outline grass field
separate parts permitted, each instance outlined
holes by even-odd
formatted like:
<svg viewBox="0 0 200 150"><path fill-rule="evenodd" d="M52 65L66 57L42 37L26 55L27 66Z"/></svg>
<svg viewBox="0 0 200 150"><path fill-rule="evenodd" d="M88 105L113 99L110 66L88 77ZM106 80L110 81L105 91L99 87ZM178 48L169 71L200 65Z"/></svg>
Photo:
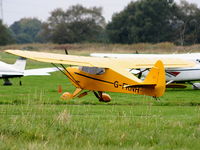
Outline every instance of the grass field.
<svg viewBox="0 0 200 150"><path fill-rule="evenodd" d="M99 102L92 93L81 99L74 99L70 101L63 101L59 99L60 95L57 91L58 85L62 86L63 91L68 91L72 92L74 89L68 81L66 77L59 72L56 72L49 76L22 77L23 86L19 86L19 79L12 79L14 86L0 86L0 149L5 150L21 150L25 149L34 150L40 150L89 149L94 150L109 149L135 149L139 150L154 149L164 150L169 149L187 150L192 149L196 150L200 149L200 91L191 89L189 85L187 89L169 89L161 99L157 101L150 97L126 94L110 93L112 100L110 103L103 103ZM48 67L52 65L31 61L29 59L27 68ZM6 54L1 54L1 60L5 60L10 63L14 62L16 57Z"/></svg>

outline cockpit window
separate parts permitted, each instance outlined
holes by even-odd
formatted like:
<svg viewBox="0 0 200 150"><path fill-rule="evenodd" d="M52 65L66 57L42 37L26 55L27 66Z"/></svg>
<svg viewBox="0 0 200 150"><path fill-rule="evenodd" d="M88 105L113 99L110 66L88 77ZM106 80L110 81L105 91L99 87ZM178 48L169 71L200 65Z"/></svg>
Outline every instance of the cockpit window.
<svg viewBox="0 0 200 150"><path fill-rule="evenodd" d="M80 70L85 72L89 74L97 75L101 75L101 74L105 73L105 69L104 68L92 67L80 66L82 67L79 67Z"/></svg>

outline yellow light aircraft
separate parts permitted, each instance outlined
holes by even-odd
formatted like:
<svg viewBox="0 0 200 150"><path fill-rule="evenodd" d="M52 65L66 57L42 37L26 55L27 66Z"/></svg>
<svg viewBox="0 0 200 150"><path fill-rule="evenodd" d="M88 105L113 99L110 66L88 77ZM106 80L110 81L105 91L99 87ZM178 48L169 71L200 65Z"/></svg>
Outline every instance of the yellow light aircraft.
<svg viewBox="0 0 200 150"><path fill-rule="evenodd" d="M111 92L128 93L135 94L152 96L156 98L162 96L165 91L165 71L164 66L173 68L174 67L183 67L195 65L192 63L187 61L175 59L174 60L170 59L155 60L151 59L135 59L134 61L129 59L103 58L99 58L82 56L68 55L58 54L39 52L28 51L16 50L6 50L7 53L9 53L20 56L38 61L51 63L55 65L56 64L60 64L64 69L64 73L69 79L76 89L73 93L65 92L61 97L66 100L71 99L75 97L82 97L86 95L91 90L99 100L99 101L108 102L112 99L108 94L104 93L108 91ZM139 79L128 71L133 68L135 69L140 68L152 68L147 76L143 81ZM65 68L63 64L72 65L76 67L69 67ZM86 90L86 92L83 91Z"/></svg>

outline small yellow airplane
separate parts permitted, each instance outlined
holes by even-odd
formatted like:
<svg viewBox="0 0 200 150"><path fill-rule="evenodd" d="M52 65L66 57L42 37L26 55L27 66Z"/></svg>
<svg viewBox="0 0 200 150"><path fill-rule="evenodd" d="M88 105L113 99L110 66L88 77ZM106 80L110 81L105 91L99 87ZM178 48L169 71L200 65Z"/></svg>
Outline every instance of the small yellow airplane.
<svg viewBox="0 0 200 150"><path fill-rule="evenodd" d="M129 59L103 58L90 57L82 56L68 55L49 53L28 51L16 50L4 50L8 53L31 59L38 61L51 63L56 66L58 66L54 64L59 64L63 67L64 71L60 70L68 77L71 82L76 88L72 94L68 92L62 93L64 94L60 97L65 100L71 99L75 97L82 97L86 95L91 90L99 100L103 102L109 102L112 98L107 94L103 92L114 92L136 94L143 95L152 96L156 98L164 95L166 83L165 78L165 71L164 66L172 68L177 67L186 67L194 65L193 63L185 60L174 59L164 59L160 60L150 59L135 59L134 61ZM128 71L134 68L134 69L141 68L151 68L149 73L144 80L141 80ZM73 65L73 67L65 67L64 64Z"/></svg>

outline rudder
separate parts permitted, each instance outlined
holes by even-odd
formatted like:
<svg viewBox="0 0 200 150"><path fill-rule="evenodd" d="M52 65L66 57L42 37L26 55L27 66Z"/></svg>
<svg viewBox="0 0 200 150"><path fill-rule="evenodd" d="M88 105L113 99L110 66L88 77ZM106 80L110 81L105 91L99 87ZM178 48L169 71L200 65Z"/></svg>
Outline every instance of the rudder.
<svg viewBox="0 0 200 150"><path fill-rule="evenodd" d="M14 68L21 71L24 71L26 66L26 58L22 57L19 57L16 61L12 66Z"/></svg>
<svg viewBox="0 0 200 150"><path fill-rule="evenodd" d="M155 84L155 86L152 92L154 92L151 94L155 97L159 97L163 95L165 91L166 87L166 83L165 72L164 66L162 62L163 61L158 60L155 64L151 69L150 71L146 77L143 83L145 84L149 84L151 83Z"/></svg>

